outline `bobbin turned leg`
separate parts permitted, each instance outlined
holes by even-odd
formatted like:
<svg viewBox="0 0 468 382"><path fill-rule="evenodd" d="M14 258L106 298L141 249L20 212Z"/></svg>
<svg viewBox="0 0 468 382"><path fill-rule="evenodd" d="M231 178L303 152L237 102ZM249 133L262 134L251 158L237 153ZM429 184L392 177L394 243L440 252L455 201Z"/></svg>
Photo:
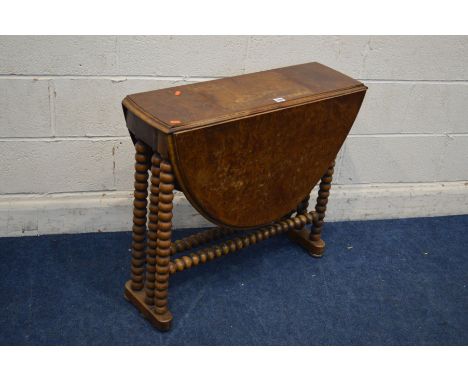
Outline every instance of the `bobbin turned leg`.
<svg viewBox="0 0 468 382"><path fill-rule="evenodd" d="M158 213L156 253L156 267L154 303L154 312L162 330L169 330L172 319L172 315L168 308L168 291L170 270L169 265L170 261L171 247L173 198L174 182L174 176L172 172L172 167L169 161L162 159L160 166L160 176L158 206Z"/></svg>
<svg viewBox="0 0 468 382"><path fill-rule="evenodd" d="M327 203L330 192L333 172L334 170L335 161L332 161L329 166L326 172L322 177L319 187L317 202L315 208L316 214L314 214L310 233L305 229L298 231L291 231L289 235L292 239L309 251L310 254L314 257L320 257L324 255L325 243L321 238L321 232L323 227ZM305 205L305 200L298 206L298 211L307 208L308 201Z"/></svg>
<svg viewBox="0 0 468 382"><path fill-rule="evenodd" d="M330 194L331 185L333 173L334 171L335 161L332 161L329 166L326 172L321 179L319 187L317 202L315 208L316 214L313 220L311 229L310 238L314 247L311 252L312 256L317 257L322 257L325 247L325 242L321 238L321 232L323 227L327 203L328 203L328 198Z"/></svg>
<svg viewBox="0 0 468 382"><path fill-rule="evenodd" d="M143 284L139 285L139 289L132 289L132 279L125 284L125 297L138 308L141 313L156 327L161 330L170 330L172 315L168 308L168 288L170 265L172 222L174 179L171 165L167 160L163 160L158 153L154 153L151 159L151 185L149 198L150 202L149 206L148 241L146 253L146 277L143 291Z"/></svg>
<svg viewBox="0 0 468 382"><path fill-rule="evenodd" d="M307 211L309 204L310 195L307 195L299 205L298 205L297 209L297 213L298 215L303 214L305 214Z"/></svg>
<svg viewBox="0 0 468 382"><path fill-rule="evenodd" d="M145 303L150 306L154 306L155 288L156 265L157 249L158 212L160 173L160 166L161 160L158 153L153 153L151 160L151 173L149 203L148 230L147 236L148 236L146 255L147 268L146 269L145 292Z"/></svg>
<svg viewBox="0 0 468 382"><path fill-rule="evenodd" d="M130 285L132 290L137 291L143 288L145 265L145 240L147 205L148 186L149 148L140 141L136 141L135 146L136 153L135 156L135 166L134 201L132 239L131 279Z"/></svg>

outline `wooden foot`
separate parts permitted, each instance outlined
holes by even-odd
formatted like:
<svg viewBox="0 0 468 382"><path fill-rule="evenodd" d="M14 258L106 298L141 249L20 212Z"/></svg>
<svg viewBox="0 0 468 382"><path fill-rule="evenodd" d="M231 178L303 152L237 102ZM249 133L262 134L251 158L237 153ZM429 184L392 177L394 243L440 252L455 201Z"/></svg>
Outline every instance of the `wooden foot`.
<svg viewBox="0 0 468 382"><path fill-rule="evenodd" d="M143 315L146 318L158 329L162 331L166 331L170 329L172 320L172 314L168 311L162 314L156 314L152 307L148 306L145 302L145 298L146 294L143 290L138 291L134 291L131 287L131 281L128 281L125 285L125 289L124 294L125 298L138 308L138 309Z"/></svg>
<svg viewBox="0 0 468 382"><path fill-rule="evenodd" d="M325 246L325 242L321 239L313 242L310 238L310 231L306 228L299 230L295 230L289 231L289 237L298 244L308 251L310 255L316 258L322 257L324 252Z"/></svg>

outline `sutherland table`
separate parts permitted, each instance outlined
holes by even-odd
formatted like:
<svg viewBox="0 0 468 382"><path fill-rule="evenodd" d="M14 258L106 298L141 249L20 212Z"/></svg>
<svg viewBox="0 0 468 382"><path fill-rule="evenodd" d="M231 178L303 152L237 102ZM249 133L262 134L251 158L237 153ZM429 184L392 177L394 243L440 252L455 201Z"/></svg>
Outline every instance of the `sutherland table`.
<svg viewBox="0 0 468 382"><path fill-rule="evenodd" d="M168 279L174 274L259 242L273 235L288 232L290 237L316 257L321 257L324 249L321 233L331 184L335 158L357 115L367 89L362 83L318 63L309 63L261 72L188 85L129 95L122 101L126 122L136 150L131 271L131 279L125 284L125 296L160 330L169 330L172 319L168 306ZM193 206L217 227L175 242L171 242L173 198L174 189L182 191ZM320 181L316 209L307 212L310 191ZM183 255L183 252L210 241L217 241L216 245ZM148 181L150 172L150 182L148 199Z"/></svg>

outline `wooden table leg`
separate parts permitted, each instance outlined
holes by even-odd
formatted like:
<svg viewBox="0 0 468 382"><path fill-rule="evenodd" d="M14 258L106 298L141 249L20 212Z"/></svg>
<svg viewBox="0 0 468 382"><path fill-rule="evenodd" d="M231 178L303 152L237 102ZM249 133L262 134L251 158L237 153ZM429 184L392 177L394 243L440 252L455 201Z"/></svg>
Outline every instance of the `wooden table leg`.
<svg viewBox="0 0 468 382"><path fill-rule="evenodd" d="M169 329L172 319L172 315L168 308L168 291L170 270L169 268L171 249L171 240L172 230L174 177L171 164L167 159L162 159L160 166L160 176L158 206L158 222L156 258L155 306L154 311L157 319L162 329L165 330Z"/></svg>
<svg viewBox="0 0 468 382"><path fill-rule="evenodd" d="M135 153L135 170L134 197L132 245L131 274L131 281L130 285L132 290L137 291L143 288L145 265L145 239L147 207L149 155L149 147L138 140L135 144L136 155Z"/></svg>
<svg viewBox="0 0 468 382"><path fill-rule="evenodd" d="M332 177L334 170L335 161L332 161L329 166L326 172L322 177L319 186L318 196L315 208L316 213L313 218L311 230L309 233L305 227L301 230L293 230L289 232L289 237L295 241L303 247L308 250L313 257L322 257L325 249L325 243L321 238L321 234L324 222L325 214L331 187ZM308 197L298 206L298 212L308 208Z"/></svg>
<svg viewBox="0 0 468 382"><path fill-rule="evenodd" d="M325 242L321 238L321 234L324 222L325 214L331 187L332 178L334 171L335 161L332 161L328 168L326 172L322 177L319 187L318 196L315 208L317 214L315 219L313 219L310 236L312 243L313 248L311 251L311 255L315 257L322 257L325 247Z"/></svg>
<svg viewBox="0 0 468 382"><path fill-rule="evenodd" d="M132 263L132 278L125 286L125 297L137 307L141 313L151 321L154 326L161 330L169 330L172 320L172 315L168 308L169 263L170 264L174 178L171 165L167 160L163 160L156 151L149 160L150 149L142 143L137 142L135 146L137 150L136 159L135 190ZM146 252L146 260L145 257L147 196L149 163L151 163L151 182L149 198L149 209Z"/></svg>
<svg viewBox="0 0 468 382"><path fill-rule="evenodd" d="M148 238L146 256L147 254L147 265L145 287L145 303L150 306L154 306L155 288L156 265L157 249L158 214L160 174L160 167L161 159L158 153L153 153L151 160L151 180L149 200L150 200L149 206L148 229Z"/></svg>
<svg viewBox="0 0 468 382"><path fill-rule="evenodd" d="M309 205L310 194L309 196L308 194L298 206L297 209L297 213L298 215L306 213Z"/></svg>

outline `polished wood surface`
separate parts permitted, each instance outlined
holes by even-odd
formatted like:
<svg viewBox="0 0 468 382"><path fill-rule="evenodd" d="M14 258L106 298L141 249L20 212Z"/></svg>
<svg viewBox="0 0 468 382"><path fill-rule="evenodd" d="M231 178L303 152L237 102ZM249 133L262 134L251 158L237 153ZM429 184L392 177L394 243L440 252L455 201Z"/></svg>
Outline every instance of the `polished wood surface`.
<svg viewBox="0 0 468 382"><path fill-rule="evenodd" d="M175 187L183 192L194 207L206 218L216 224L238 229L256 227L270 223L294 210L317 182L342 145L359 111L366 89L361 83L320 64L311 63L268 71L133 95L126 97L124 103L127 125L132 134L168 158L173 166ZM178 120L182 123L172 126L156 121ZM272 96L281 96L285 102L275 102Z"/></svg>
<svg viewBox="0 0 468 382"><path fill-rule="evenodd" d="M308 63L233 77L130 95L124 101L124 106L147 122L151 126L167 133L171 133L229 121L260 113L269 112L344 94L355 91L362 90L363 84L345 75L318 63Z"/></svg>
<svg viewBox="0 0 468 382"><path fill-rule="evenodd" d="M170 275L197 266L257 243L277 234L286 233L315 257L322 257L325 246L322 232L331 185L335 158L351 128L360 108L367 88L359 82L320 64L312 63L127 96L123 102L126 123L135 146L135 181L131 278L125 287L125 295L159 330L169 330L172 320L168 297ZM172 242L173 197L176 189L182 191L193 206L218 227ZM320 181L315 210L308 212L310 191ZM226 241L188 254L184 252L203 244L226 237ZM151 173L148 194L148 177Z"/></svg>
<svg viewBox="0 0 468 382"><path fill-rule="evenodd" d="M205 217L216 224L234 228L251 228L268 224L294 210L318 181L342 145L352 125L363 100L364 92L357 92L317 102L206 128L177 133L171 136L173 141L172 158L180 187L193 206Z"/></svg>

